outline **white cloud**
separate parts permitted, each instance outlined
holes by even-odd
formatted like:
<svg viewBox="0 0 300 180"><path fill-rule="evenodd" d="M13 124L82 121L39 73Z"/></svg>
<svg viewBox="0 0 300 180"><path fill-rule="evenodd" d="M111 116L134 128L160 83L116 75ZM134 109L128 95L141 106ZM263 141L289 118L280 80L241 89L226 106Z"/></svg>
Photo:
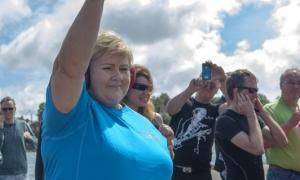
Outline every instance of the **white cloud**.
<svg viewBox="0 0 300 180"><path fill-rule="evenodd" d="M0 2L0 29L7 23L12 21L16 22L25 17L30 15L31 14L31 10L28 5L27 5L25 0L3 0L1 1Z"/></svg>
<svg viewBox="0 0 300 180"><path fill-rule="evenodd" d="M279 95L278 81L280 73L291 65L299 67L300 22L297 18L300 14L298 1L294 1L256 0L231 0L221 1L217 0L207 1L192 0L188 1L176 0L149 0L145 1L139 0L111 0L105 2L105 6L102 25L101 29L114 29L127 41L134 51L135 63L144 64L150 68L154 77L156 94L162 92L166 92L172 97L187 86L191 78L199 76L202 62L209 59L222 66L227 72L240 68L247 68L254 72L260 80L259 85L262 92L272 99ZM58 6L51 14L47 14L36 23L21 33L13 40L5 45L1 45L0 54L0 63L8 65L12 68L31 68L46 74L50 74L51 66L66 32L84 0L72 0ZM272 26L278 33L271 39L266 40L261 49L251 50L247 41L238 42L236 52L230 57L221 52L221 40L220 29L223 28L223 14L233 15L238 13L242 7L250 3L263 4L273 4L275 8L271 17ZM18 92L16 96L20 105L20 112L26 113L26 109L33 109L44 99L45 89L48 79L45 79L26 83L25 88L17 85L1 88L1 96L10 92ZM0 18L11 16L10 11L2 12L3 6L0 2ZM24 1L17 1L22 2L19 9L28 9L27 13L22 14L25 16L31 13ZM5 4L6 9L13 9L6 4L12 4L13 0Z"/></svg>

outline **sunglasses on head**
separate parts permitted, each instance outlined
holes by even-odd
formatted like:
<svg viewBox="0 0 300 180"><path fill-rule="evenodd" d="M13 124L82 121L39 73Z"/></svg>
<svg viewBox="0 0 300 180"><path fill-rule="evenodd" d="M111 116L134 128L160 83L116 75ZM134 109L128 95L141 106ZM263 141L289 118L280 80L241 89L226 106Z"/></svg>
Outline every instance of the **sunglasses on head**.
<svg viewBox="0 0 300 180"><path fill-rule="evenodd" d="M241 90L245 89L249 91L249 93L253 94L258 92L258 89L256 88L249 87L241 86L237 88Z"/></svg>
<svg viewBox="0 0 300 180"><path fill-rule="evenodd" d="M149 90L150 88L150 86L143 84L135 83L132 87L133 89L141 91Z"/></svg>
<svg viewBox="0 0 300 180"><path fill-rule="evenodd" d="M7 111L13 111L15 109L11 107L6 107L8 108L2 108L2 111L6 112Z"/></svg>

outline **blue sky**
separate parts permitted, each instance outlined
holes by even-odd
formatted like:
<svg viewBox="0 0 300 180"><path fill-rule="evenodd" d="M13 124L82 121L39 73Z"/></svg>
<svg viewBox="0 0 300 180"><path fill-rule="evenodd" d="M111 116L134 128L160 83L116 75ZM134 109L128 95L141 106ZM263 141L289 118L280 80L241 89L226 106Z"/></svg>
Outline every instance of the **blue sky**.
<svg viewBox="0 0 300 180"><path fill-rule="evenodd" d="M223 20L224 24L224 28L221 29L222 45L221 51L228 55L232 55L237 47L237 43L243 40L247 40L251 46L250 50L253 50L261 48L263 42L267 39L272 38L274 33L268 22L270 19L274 7L268 4L262 5L251 4L249 5L244 5L238 13L233 15L225 14Z"/></svg>
<svg viewBox="0 0 300 180"><path fill-rule="evenodd" d="M243 1L233 0L219 1L191 0L187 1L177 0L106 0L101 26L101 30L108 30L117 32L120 36L126 40L133 51L136 63L143 64L150 68L154 78L156 96L165 91L172 97L184 89L191 79L199 75L199 70L204 60L213 59L214 63L222 66L227 72L240 68L247 68L256 74L259 79L260 92L267 95L272 100L280 94L278 83L279 76L285 68L294 67L299 67L300 47L300 22L299 18L300 6L297 0L247 0ZM16 98L18 109L18 115L24 115L28 117L36 112L39 103L45 101L45 91L51 72L52 64L67 30L84 0L2 0L0 4L0 97L8 95Z"/></svg>

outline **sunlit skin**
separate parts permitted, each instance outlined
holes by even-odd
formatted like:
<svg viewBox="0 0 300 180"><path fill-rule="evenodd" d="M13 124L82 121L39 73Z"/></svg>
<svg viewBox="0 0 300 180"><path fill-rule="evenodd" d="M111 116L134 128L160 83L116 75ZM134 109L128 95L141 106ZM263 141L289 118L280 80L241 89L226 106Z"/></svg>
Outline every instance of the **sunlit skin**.
<svg viewBox="0 0 300 180"><path fill-rule="evenodd" d="M151 94L151 92L149 92L149 89L143 91L134 89L135 88L131 88L128 92L127 96L128 102L128 106L129 106L135 110L137 111L139 107L145 107L147 104L150 98ZM148 79L147 79L143 76L139 76L138 78L137 76L135 83L146 85L149 87L151 86L151 85Z"/></svg>
<svg viewBox="0 0 300 180"><path fill-rule="evenodd" d="M130 70L129 72L130 63L129 59L124 57L116 56L104 56L93 61L90 67L91 78L90 76L91 85L89 91L89 92L93 97L107 106L115 107L120 109L120 102L125 96L127 92L129 87L130 77Z"/></svg>

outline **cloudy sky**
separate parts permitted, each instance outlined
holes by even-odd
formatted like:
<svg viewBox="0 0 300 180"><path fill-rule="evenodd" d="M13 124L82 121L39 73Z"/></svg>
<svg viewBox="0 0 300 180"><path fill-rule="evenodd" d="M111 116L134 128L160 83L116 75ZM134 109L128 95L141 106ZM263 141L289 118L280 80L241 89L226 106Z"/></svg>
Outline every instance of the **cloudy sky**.
<svg viewBox="0 0 300 180"><path fill-rule="evenodd" d="M271 101L280 94L278 83L279 76L287 67L300 67L300 4L299 0L201 0L106 0L101 26L101 30L108 30L113 31L120 35L129 45L133 49L135 62L148 66L153 73L155 85L155 96L165 91L172 97L187 86L191 78L199 76L201 69L201 63L210 58L215 63L221 65L227 72L240 68L247 68L256 74L259 79L259 86L260 92L266 95ZM18 115L24 115L36 119L35 115L39 103L45 100L45 90L49 80L53 62L68 28L83 3L83 0L0 0L0 97L8 95L14 97L17 102Z"/></svg>

